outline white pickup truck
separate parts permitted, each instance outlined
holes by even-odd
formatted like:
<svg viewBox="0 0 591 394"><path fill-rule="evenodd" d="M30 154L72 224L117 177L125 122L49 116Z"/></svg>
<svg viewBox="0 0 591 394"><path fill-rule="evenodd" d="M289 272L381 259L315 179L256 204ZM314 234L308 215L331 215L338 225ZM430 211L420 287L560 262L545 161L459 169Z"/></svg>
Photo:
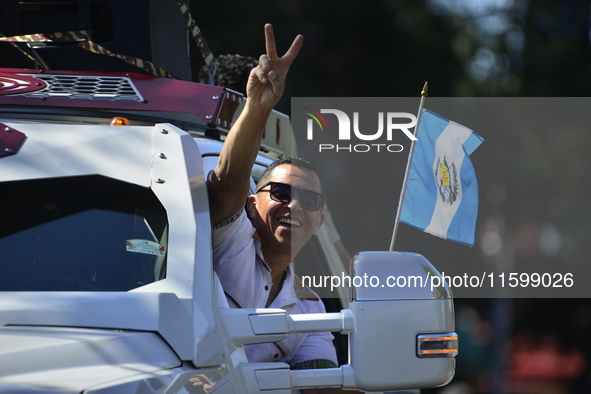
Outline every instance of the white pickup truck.
<svg viewBox="0 0 591 394"><path fill-rule="evenodd" d="M242 96L225 88L127 73L69 72L11 69L0 69L0 192L3 210L0 231L0 393L277 393L307 388L338 387L369 392L432 387L446 384L453 378L457 348L451 291L445 286L432 286L440 274L423 256L411 253L387 252L360 252L351 261L350 276L406 276L426 284L411 287L355 286L331 301L329 314L288 315L281 309L230 309L212 267L212 239L205 178L217 159L225 135L238 111ZM348 349L339 368L294 371L282 363L249 363L241 346L246 344L279 341L289 333L328 331L345 335ZM276 112L269 121L255 171L286 152L295 152L288 118ZM328 273L341 276L343 267L326 231L322 229L309 256Z"/></svg>

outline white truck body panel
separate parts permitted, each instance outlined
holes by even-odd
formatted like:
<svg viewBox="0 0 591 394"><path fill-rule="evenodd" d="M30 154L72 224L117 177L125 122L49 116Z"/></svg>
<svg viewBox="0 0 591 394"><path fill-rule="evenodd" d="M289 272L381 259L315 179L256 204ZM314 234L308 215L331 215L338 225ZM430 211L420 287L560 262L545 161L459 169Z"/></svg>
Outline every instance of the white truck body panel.
<svg viewBox="0 0 591 394"><path fill-rule="evenodd" d="M118 331L111 330L26 326L9 326L0 328L0 341L3 345L0 355L4 361L10 359L10 363L3 363L0 373L2 384L9 386L12 384L33 387L44 381L44 387L77 392L101 383L114 381L174 368L182 366L181 361L171 349L155 334L150 332Z"/></svg>

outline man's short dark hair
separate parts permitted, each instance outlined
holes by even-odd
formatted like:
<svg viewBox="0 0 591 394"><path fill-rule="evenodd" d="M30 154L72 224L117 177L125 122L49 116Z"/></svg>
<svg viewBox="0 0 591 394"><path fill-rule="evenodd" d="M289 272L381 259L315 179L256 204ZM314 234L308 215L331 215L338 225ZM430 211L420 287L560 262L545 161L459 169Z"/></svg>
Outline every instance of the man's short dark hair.
<svg viewBox="0 0 591 394"><path fill-rule="evenodd" d="M258 183L260 186L265 185L268 181L274 169L279 166L287 164L305 170L315 173L319 180L321 193L323 193L323 181L319 173L312 163L305 159L299 157L291 156L285 156L276 160L267 167L261 175L261 177Z"/></svg>

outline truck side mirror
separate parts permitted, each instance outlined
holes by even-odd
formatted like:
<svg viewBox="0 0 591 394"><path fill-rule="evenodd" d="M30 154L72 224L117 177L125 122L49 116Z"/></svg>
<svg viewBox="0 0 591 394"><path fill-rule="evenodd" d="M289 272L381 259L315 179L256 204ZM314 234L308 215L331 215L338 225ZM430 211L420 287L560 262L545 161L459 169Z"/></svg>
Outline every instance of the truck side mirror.
<svg viewBox="0 0 591 394"><path fill-rule="evenodd" d="M350 365L352 369L354 384L350 387L368 391L390 390L395 388L424 388L444 385L453 379L457 349L457 336L454 332L454 315L452 294L440 274L429 261L419 254L395 252L363 252L356 255L352 261L351 278L358 283L352 283L350 308L354 317L355 326L350 336Z"/></svg>
<svg viewBox="0 0 591 394"><path fill-rule="evenodd" d="M235 346L282 340L288 333L309 332L341 332L349 335L350 355L349 364L336 368L309 370L290 370L286 363L240 363L238 369L249 392L286 393L295 388L339 387L364 391L385 391L436 387L448 383L454 376L458 340L454 328L453 302L451 293L439 272L422 255L397 252L363 252L356 255L352 262L351 279L351 298L349 308L338 313L288 314L284 309L236 309L220 308L220 316L228 336Z"/></svg>

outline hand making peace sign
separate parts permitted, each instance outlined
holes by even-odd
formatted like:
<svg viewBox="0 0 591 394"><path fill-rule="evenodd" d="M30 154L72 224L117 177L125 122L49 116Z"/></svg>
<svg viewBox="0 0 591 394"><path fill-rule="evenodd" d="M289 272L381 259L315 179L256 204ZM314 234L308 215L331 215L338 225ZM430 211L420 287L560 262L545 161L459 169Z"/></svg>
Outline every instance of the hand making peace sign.
<svg viewBox="0 0 591 394"><path fill-rule="evenodd" d="M283 93L285 85L285 78L292 63L296 57L303 43L303 36L299 35L295 38L291 46L286 53L282 57L278 57L273 29L270 24L265 24L265 31L266 54L261 55L259 59L259 65L251 71L247 85L246 91L250 104L260 105L269 110L275 106L281 97Z"/></svg>

